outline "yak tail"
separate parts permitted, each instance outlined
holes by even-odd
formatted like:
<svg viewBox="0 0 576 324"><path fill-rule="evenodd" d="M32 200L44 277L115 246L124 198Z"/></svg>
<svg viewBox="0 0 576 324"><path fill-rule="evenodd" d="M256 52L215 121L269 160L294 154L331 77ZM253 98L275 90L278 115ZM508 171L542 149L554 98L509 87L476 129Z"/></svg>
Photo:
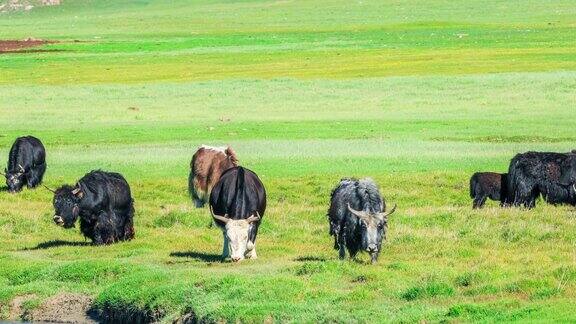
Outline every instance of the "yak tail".
<svg viewBox="0 0 576 324"><path fill-rule="evenodd" d="M225 150L225 153L226 155L230 160L233 164L234 166L238 166L238 163L239 161L235 152L229 145Z"/></svg>
<svg viewBox="0 0 576 324"><path fill-rule="evenodd" d="M505 184L507 187L507 198L509 199L509 203L515 204L516 200L517 185L519 180L520 174L518 174L520 170L516 165L517 159L519 155L517 155L511 160L508 172L507 179L507 183Z"/></svg>
<svg viewBox="0 0 576 324"><path fill-rule="evenodd" d="M476 187L475 184L477 180L477 174L475 173L470 179L470 185L469 190L470 198L475 198L476 195L475 188Z"/></svg>

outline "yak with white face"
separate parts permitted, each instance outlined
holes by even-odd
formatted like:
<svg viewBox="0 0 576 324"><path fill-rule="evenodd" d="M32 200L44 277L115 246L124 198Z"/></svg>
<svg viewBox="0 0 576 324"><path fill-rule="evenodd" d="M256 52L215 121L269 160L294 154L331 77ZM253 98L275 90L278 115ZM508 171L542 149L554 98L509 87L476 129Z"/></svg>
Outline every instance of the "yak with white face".
<svg viewBox="0 0 576 324"><path fill-rule="evenodd" d="M248 258L253 259L257 258L256 247L256 237L260 223L266 208L266 193L263 184L254 172L241 167L233 167L224 173L211 191L210 198L210 207L215 223L222 229L224 238L223 259L230 258L235 262Z"/></svg>
<svg viewBox="0 0 576 324"><path fill-rule="evenodd" d="M328 216L330 224L330 234L334 236L334 248L339 251L339 257L343 260L347 248L350 257L354 258L359 251L364 250L370 254L372 263L376 262L380 252L382 242L386 237L388 218L395 210L396 206L386 214L386 204L377 187L372 179L366 178L361 180L351 179L342 179L333 191Z"/></svg>

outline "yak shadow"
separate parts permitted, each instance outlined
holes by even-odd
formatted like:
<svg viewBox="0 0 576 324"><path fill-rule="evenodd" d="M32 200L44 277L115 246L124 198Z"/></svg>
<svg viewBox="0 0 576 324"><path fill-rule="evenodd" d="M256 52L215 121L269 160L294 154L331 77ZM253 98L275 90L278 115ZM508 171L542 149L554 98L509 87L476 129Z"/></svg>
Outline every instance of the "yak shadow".
<svg viewBox="0 0 576 324"><path fill-rule="evenodd" d="M59 240L51 240L53 241L49 241L40 243L36 246L31 248L26 248L22 250L37 250L53 248L65 246L88 246L92 244L88 242L74 242Z"/></svg>
<svg viewBox="0 0 576 324"><path fill-rule="evenodd" d="M301 262L324 262L328 260L324 257L316 256L302 256L294 259L294 261Z"/></svg>
<svg viewBox="0 0 576 324"><path fill-rule="evenodd" d="M197 261L210 262L222 262L222 256L218 254L206 253L192 251L189 251L185 252L174 252L170 253L170 256L173 257L189 258L199 260Z"/></svg>

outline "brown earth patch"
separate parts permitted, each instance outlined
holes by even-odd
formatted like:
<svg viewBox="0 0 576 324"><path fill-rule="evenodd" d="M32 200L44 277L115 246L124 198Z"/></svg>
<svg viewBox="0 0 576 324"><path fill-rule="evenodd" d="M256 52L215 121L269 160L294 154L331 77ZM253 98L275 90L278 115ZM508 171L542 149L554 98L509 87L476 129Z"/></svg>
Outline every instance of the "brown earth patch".
<svg viewBox="0 0 576 324"><path fill-rule="evenodd" d="M24 318L25 320L45 322L74 323L99 323L95 319L90 316L90 307L93 300L91 297L81 294L65 293L61 293L48 299L30 314L28 318Z"/></svg>
<svg viewBox="0 0 576 324"><path fill-rule="evenodd" d="M31 38L23 40L0 40L0 53L16 52L16 53L33 51L27 49L35 47L41 46L52 43L55 43L55 41L50 41ZM41 50L33 50L36 51L43 51ZM46 51L48 50L43 50Z"/></svg>
<svg viewBox="0 0 576 324"><path fill-rule="evenodd" d="M8 319L11 320L20 320L27 314L23 314L26 312L23 308L23 304L28 301L32 300L36 298L36 295L32 294L27 294L29 295L18 296L16 297L10 302L9 307L9 312Z"/></svg>

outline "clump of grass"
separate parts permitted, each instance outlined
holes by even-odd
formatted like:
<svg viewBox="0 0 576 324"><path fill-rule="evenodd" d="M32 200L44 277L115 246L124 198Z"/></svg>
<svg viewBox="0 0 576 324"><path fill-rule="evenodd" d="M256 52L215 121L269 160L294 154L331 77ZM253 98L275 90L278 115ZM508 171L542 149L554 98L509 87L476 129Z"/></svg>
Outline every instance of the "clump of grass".
<svg viewBox="0 0 576 324"><path fill-rule="evenodd" d="M430 298L437 297L448 297L454 295L454 288L450 285L446 283L433 280L425 280L420 284L409 288L400 296L404 299L408 301L412 301L420 299Z"/></svg>
<svg viewBox="0 0 576 324"><path fill-rule="evenodd" d="M453 318L458 318L472 320L480 320L488 318L492 318L498 316L502 314L501 310L500 310L493 306L488 305L476 304L472 304L467 303L463 304L457 304L450 307L446 315Z"/></svg>

